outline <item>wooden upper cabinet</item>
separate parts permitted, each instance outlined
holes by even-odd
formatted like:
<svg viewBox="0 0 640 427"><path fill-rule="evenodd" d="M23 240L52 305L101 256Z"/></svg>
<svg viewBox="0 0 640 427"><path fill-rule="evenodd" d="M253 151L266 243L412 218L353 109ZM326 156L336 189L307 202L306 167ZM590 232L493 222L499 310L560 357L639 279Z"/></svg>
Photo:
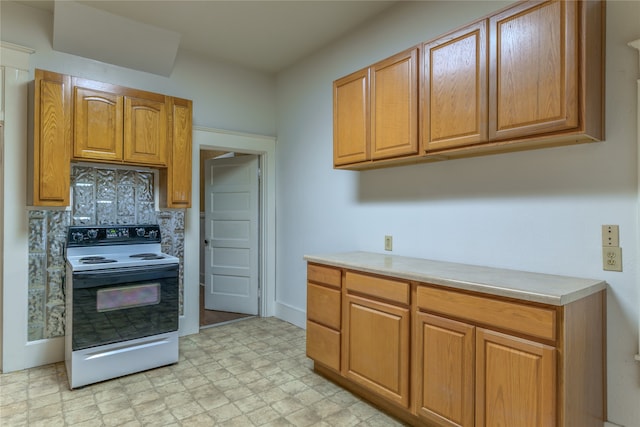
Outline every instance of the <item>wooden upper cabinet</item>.
<svg viewBox="0 0 640 427"><path fill-rule="evenodd" d="M123 96L80 86L74 86L74 144L73 157L79 159L88 159L110 161L121 161L123 157Z"/></svg>
<svg viewBox="0 0 640 427"><path fill-rule="evenodd" d="M170 130L169 157L168 167L160 171L161 186L164 190L161 194L162 205L171 208L191 208L192 166L192 101L178 98L169 98L169 126Z"/></svg>
<svg viewBox="0 0 640 427"><path fill-rule="evenodd" d="M155 165L167 165L167 108L164 94L151 97L143 98L125 96L124 106L124 161L128 162Z"/></svg>
<svg viewBox="0 0 640 427"><path fill-rule="evenodd" d="M579 126L579 61L578 46L581 40L578 19L578 1L547 1L543 2L525 2L490 18L490 117L490 139L500 140L575 129Z"/></svg>
<svg viewBox="0 0 640 427"><path fill-rule="evenodd" d="M412 48L391 57L376 64L371 67L371 158L375 160L410 155L418 153L418 48Z"/></svg>
<svg viewBox="0 0 640 427"><path fill-rule="evenodd" d="M33 115L33 122L34 128L32 140L29 148L28 177L29 181L28 194L28 203L33 206L69 206L70 184L71 108L71 78L68 76L36 69L34 82Z"/></svg>
<svg viewBox="0 0 640 427"><path fill-rule="evenodd" d="M167 99L164 95L141 91L84 79L74 78L74 144L73 157L78 160L102 161L163 167L167 165L168 115Z"/></svg>
<svg viewBox="0 0 640 427"><path fill-rule="evenodd" d="M333 85L334 143L334 165L337 166L366 161L370 159L369 92L369 69L364 69L335 81Z"/></svg>
<svg viewBox="0 0 640 427"><path fill-rule="evenodd" d="M333 85L334 91L334 166L353 166L357 168L371 164L381 160L401 158L418 154L418 47L405 51L335 81Z"/></svg>
<svg viewBox="0 0 640 427"><path fill-rule="evenodd" d="M70 161L75 160L155 167L160 169L160 195L162 206L172 208L187 208L191 206L192 130L192 101L36 69L33 85L33 133L30 137L28 156L28 203L33 206L68 206L70 190Z"/></svg>
<svg viewBox="0 0 640 427"><path fill-rule="evenodd" d="M605 3L601 0L531 0L518 2L489 16L403 52L335 82L334 87L334 167L361 169L495 153L604 140L604 29Z"/></svg>
<svg viewBox="0 0 640 427"><path fill-rule="evenodd" d="M486 20L482 20L469 26L446 35L423 45L423 54L422 117L422 135L424 147L426 152L435 150L469 145L486 142L488 137L488 114L487 55Z"/></svg>

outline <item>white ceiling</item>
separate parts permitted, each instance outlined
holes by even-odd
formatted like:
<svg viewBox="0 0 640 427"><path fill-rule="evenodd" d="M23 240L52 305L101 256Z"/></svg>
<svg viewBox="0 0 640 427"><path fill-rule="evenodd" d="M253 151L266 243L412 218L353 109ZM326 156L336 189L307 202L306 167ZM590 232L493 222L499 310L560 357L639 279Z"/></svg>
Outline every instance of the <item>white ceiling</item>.
<svg viewBox="0 0 640 427"><path fill-rule="evenodd" d="M85 50L95 51L105 44L105 39L92 39L90 21L105 11L144 24L177 33L179 37L179 49L191 50L217 60L271 73L278 72L342 36L392 5L395 1L369 1L365 0L347 1L311 0L283 1L261 0L257 1L181 0L141 0L133 1L111 0L76 1L83 6L76 9L85 10L99 9L96 14L89 14L82 26L89 32L78 35L79 29L73 26L74 33L61 36L72 28L68 25L54 27L54 39L75 39L74 44L85 44ZM54 1L19 0L20 3L54 12ZM115 55L112 42L106 56L110 60L97 59L126 66L117 61L117 49ZM78 53L56 47L60 50L83 55L82 50Z"/></svg>

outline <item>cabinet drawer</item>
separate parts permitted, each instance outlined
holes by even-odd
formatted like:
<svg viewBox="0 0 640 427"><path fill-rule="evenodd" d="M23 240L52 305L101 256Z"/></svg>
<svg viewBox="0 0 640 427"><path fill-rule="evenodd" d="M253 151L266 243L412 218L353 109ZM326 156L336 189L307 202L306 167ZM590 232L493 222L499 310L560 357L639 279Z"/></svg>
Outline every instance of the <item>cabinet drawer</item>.
<svg viewBox="0 0 640 427"><path fill-rule="evenodd" d="M340 347L341 337L340 333L311 321L307 321L307 326L306 353L308 357L320 363L337 371L340 371Z"/></svg>
<svg viewBox="0 0 640 427"><path fill-rule="evenodd" d="M339 288L341 287L341 273L340 269L329 267L313 264L308 264L307 273L307 280L313 282L324 284L329 286L333 286Z"/></svg>
<svg viewBox="0 0 640 427"><path fill-rule="evenodd" d="M556 325L557 319L556 310L503 301L486 297L471 295L428 286L417 286L417 304L418 308L458 318L524 334L534 337L556 341Z"/></svg>
<svg viewBox="0 0 640 427"><path fill-rule="evenodd" d="M341 328L341 292L338 290L318 285L312 283L308 283L307 290L307 318L313 321L337 330Z"/></svg>
<svg viewBox="0 0 640 427"><path fill-rule="evenodd" d="M409 283L401 281L378 277L371 276L352 272L346 272L346 287L349 291L353 291L399 303L408 305L410 302L410 290Z"/></svg>

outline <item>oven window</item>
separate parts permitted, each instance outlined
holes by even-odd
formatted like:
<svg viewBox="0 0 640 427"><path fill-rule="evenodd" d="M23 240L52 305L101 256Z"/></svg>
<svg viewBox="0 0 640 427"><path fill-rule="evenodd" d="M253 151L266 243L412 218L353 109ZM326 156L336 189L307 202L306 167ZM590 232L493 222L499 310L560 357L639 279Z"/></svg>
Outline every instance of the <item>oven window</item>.
<svg viewBox="0 0 640 427"><path fill-rule="evenodd" d="M76 351L81 349L131 340L178 330L179 324L178 306L179 300L178 276L179 270L177 264L170 266L120 271L97 274L93 272L74 274L72 280L72 287L70 295L72 306L72 316L66 320L71 323L72 350Z"/></svg>
<svg viewBox="0 0 640 427"><path fill-rule="evenodd" d="M123 309L135 307L141 307L151 305L157 305L160 301L161 287L160 283L145 284L105 289L98 290L96 300L98 312L103 312Z"/></svg>

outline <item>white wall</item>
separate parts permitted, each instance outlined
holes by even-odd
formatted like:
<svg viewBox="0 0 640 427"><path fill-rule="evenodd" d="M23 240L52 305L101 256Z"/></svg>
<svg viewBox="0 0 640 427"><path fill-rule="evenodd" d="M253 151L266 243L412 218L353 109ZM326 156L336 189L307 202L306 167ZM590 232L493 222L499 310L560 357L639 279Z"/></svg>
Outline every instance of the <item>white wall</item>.
<svg viewBox="0 0 640 427"><path fill-rule="evenodd" d="M640 365L633 359L638 350L638 255L636 221L637 212L636 81L639 75L637 52L626 45L640 35L640 2L607 2L606 122L606 142L360 172L332 170L332 80L503 7L503 2L402 2L347 37L278 76L277 301L300 310L305 310L305 254L355 250L383 252L383 235L393 235L394 254L542 272L604 279L609 283L608 304L608 404L610 421L629 427L640 427ZM603 272L601 257L601 224L619 224L624 272Z"/></svg>
<svg viewBox="0 0 640 427"><path fill-rule="evenodd" d="M635 82L639 73L636 52L625 44L640 37L640 2L609 1L607 9L607 140L599 143L363 172L332 170L332 80L500 8L509 2L403 2L347 37L278 76L277 89L271 76L199 59L190 53L180 52L171 78L129 70L51 50L51 14L2 0L0 18L0 39L37 49L32 57L31 74L35 67L194 99L194 125L268 135L278 134L277 163L277 303L284 308L277 313L297 323L306 309L304 254L354 250L383 251L383 235L393 234L395 254L605 279L610 285L608 308L608 404L610 421L629 427L640 427L640 366L632 360L638 349L638 290L636 118ZM600 225L619 224L624 263L623 273L608 273L601 270ZM197 233L188 230L188 247L196 247ZM197 279L196 266L188 274ZM6 253L16 248L4 247Z"/></svg>
<svg viewBox="0 0 640 427"><path fill-rule="evenodd" d="M202 59L188 52L179 52L173 72L169 78L110 65L52 50L52 15L48 12L11 2L0 1L0 40L36 49L28 60L29 79L33 79L33 69L39 68L140 89L157 92L193 100L193 124L197 126L264 135L275 135L275 77L258 72ZM12 262L6 264L4 275L12 273L7 269L10 264L21 273L11 278L11 295L16 295L15 301L5 298L4 307L20 307L12 325L12 333L3 333L4 343L10 340L12 345L4 347L6 357L1 367L6 370L19 369L63 360L61 338L27 343L26 310L28 279L27 239L25 195L26 183L26 134L27 122L15 129L5 129L5 136L21 131L22 136L5 140L4 161L9 166L4 173L10 174L11 180L6 179L5 202L4 229L14 231L3 235L5 261L10 253ZM180 319L180 334L198 332L198 263L199 227L197 193L198 185L194 184L196 198L192 209L186 215L185 230L185 316ZM25 96L20 98L20 103L7 104L7 116L19 109L26 118L26 82L24 88ZM199 145L194 142L194 173L198 172ZM11 214L6 213L11 206Z"/></svg>
<svg viewBox="0 0 640 427"><path fill-rule="evenodd" d="M193 100L193 125L271 136L275 136L275 78L262 73L205 60L189 52L179 51L173 71L169 78L116 66L52 50L52 40L53 22L51 13L12 2L1 1L0 38L4 41L27 46L37 51L31 58L31 73L35 67L48 70L144 90L152 91Z"/></svg>

